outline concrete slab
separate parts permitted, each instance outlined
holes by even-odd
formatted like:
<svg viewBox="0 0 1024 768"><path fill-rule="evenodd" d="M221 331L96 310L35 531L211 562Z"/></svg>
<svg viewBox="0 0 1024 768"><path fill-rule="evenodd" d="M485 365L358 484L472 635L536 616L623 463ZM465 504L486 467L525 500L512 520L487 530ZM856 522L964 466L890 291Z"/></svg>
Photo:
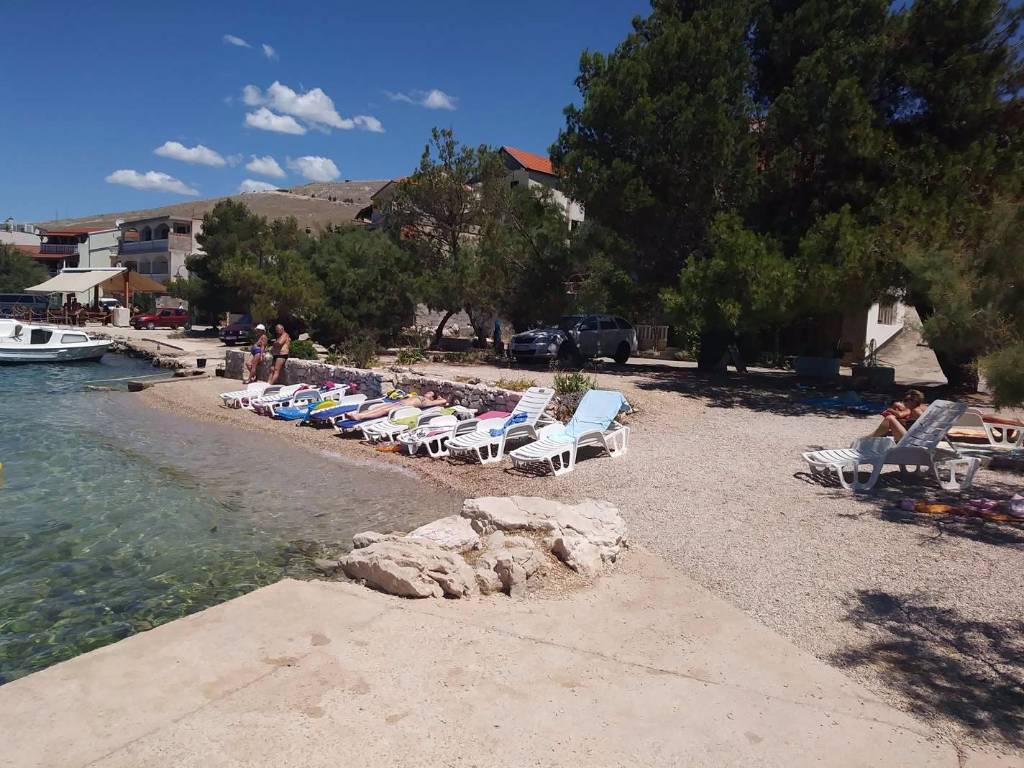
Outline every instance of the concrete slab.
<svg viewBox="0 0 1024 768"><path fill-rule="evenodd" d="M500 765L903 766L959 766L957 752L912 717L892 709L854 683L649 556L633 552L619 571L590 591L547 600L403 601L347 584L285 581L0 687L5 736L0 742L0 765L7 766L333 766L343 763L398 766Z"/></svg>

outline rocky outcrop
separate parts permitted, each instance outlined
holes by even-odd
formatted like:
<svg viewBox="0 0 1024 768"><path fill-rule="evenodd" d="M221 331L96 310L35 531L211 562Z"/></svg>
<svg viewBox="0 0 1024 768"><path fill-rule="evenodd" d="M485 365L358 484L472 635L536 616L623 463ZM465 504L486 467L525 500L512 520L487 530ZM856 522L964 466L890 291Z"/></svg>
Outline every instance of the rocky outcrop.
<svg viewBox="0 0 1024 768"><path fill-rule="evenodd" d="M371 587L395 595L412 598L435 597L465 597L478 591L475 572L462 557L424 539L403 538L394 540L377 542L351 552L339 560L339 568L350 578L359 580Z"/></svg>
<svg viewBox="0 0 1024 768"><path fill-rule="evenodd" d="M615 508L607 503L587 501L574 505L527 497L467 499L460 514L439 519L404 535L367 532L353 538L354 551L337 561L337 569L372 588L403 597L462 597L500 592L513 596L525 595L530 581L564 565L587 578L599 575L606 563L615 561L625 543L625 525Z"/></svg>

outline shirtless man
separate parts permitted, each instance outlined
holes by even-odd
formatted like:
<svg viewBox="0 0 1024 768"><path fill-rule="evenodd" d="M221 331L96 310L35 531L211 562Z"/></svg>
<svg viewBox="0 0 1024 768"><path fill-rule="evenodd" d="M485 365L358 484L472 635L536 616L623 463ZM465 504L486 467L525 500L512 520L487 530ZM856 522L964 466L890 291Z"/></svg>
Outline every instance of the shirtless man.
<svg viewBox="0 0 1024 768"><path fill-rule="evenodd" d="M361 412L351 414L349 418L356 421L369 420L386 417L392 409L404 406L410 406L423 408L446 405L447 401L438 397L434 391L429 391L420 396L414 395L392 403L382 403Z"/></svg>
<svg viewBox="0 0 1024 768"><path fill-rule="evenodd" d="M274 385L278 379L290 355L290 348L291 338L284 329L283 325L277 324L275 327L275 340L271 346L272 360L272 365L270 375L268 381L270 385Z"/></svg>

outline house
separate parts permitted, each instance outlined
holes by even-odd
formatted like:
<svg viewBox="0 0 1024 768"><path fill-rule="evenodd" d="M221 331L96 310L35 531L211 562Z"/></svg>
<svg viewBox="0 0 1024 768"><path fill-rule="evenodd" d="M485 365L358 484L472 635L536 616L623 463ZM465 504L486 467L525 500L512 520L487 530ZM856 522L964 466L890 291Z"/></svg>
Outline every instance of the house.
<svg viewBox="0 0 1024 768"><path fill-rule="evenodd" d="M65 228L40 230L40 241L37 254L19 247L48 269L51 276L58 274L62 269L73 269L110 268L116 259L119 239L119 230L115 227L69 227ZM87 291L77 295L79 301L86 304L91 300L91 295Z"/></svg>
<svg viewBox="0 0 1024 768"><path fill-rule="evenodd" d="M574 230L585 218L583 205L566 197L560 188L560 176L548 157L509 146L501 146L499 153L509 173L509 184L514 187L521 186L532 189L545 187L551 191L554 202L564 211L570 231Z"/></svg>
<svg viewBox="0 0 1024 768"><path fill-rule="evenodd" d="M120 225L120 242L116 262L140 274L146 275L165 285L172 279L189 277L185 262L187 256L203 252L196 238L202 232L202 220L188 216L164 215L154 217L124 221Z"/></svg>
<svg viewBox="0 0 1024 768"><path fill-rule="evenodd" d="M875 303L866 310L845 313L842 320L840 348L845 352L844 361L849 364L860 363L871 349L878 350L900 332L905 325L906 305L896 299L885 299Z"/></svg>

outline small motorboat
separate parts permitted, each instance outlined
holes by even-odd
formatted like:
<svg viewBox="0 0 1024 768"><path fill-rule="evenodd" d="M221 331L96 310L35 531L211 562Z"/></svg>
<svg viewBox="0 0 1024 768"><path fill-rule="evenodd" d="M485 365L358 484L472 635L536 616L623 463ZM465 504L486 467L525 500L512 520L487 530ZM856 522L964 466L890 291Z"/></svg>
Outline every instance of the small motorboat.
<svg viewBox="0 0 1024 768"><path fill-rule="evenodd" d="M108 349L112 341L93 339L81 328L29 324L7 319L0 319L0 363L62 362L99 359Z"/></svg>

